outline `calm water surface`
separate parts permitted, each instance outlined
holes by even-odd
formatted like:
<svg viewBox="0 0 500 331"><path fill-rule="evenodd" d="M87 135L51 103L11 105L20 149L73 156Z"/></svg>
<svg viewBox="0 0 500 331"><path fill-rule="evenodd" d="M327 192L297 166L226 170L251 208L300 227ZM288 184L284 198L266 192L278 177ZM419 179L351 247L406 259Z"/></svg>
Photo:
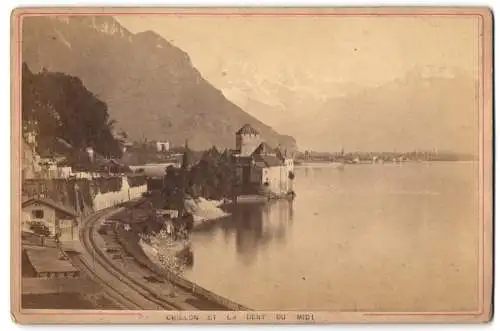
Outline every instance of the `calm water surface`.
<svg viewBox="0 0 500 331"><path fill-rule="evenodd" d="M417 311L476 310L478 305L478 233L479 229L477 195L473 163L438 163L434 164L376 165L353 165L341 170L333 166L297 166L294 187L298 195L294 202L281 201L268 205L241 205L230 218L207 225L193 234L194 266L184 274L187 278L217 293L254 309L267 310L319 310L324 309L342 311L362 310Z"/></svg>

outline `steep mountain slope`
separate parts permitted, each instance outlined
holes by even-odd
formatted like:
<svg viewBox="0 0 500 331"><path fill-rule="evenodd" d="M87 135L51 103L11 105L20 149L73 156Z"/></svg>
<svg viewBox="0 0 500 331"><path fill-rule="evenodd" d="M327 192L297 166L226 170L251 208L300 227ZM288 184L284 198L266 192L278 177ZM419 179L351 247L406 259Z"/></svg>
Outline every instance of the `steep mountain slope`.
<svg viewBox="0 0 500 331"><path fill-rule="evenodd" d="M248 114L225 98L223 94L203 78L197 69L192 66L188 55L168 42L156 33L149 31L133 34L121 26L114 18L106 16L68 17L26 17L23 22L23 59L33 71L38 71L44 68L50 71L64 72L81 78L85 85L101 99L107 103L111 117L117 120L117 128L125 130L132 139L142 139L169 140L175 145L181 145L185 139L189 139L191 147L197 149L207 148L213 145L229 148L234 146L234 132L245 123L249 123L260 131L264 139L272 145L280 144L290 149L296 146L294 138L276 133L273 129Z"/></svg>

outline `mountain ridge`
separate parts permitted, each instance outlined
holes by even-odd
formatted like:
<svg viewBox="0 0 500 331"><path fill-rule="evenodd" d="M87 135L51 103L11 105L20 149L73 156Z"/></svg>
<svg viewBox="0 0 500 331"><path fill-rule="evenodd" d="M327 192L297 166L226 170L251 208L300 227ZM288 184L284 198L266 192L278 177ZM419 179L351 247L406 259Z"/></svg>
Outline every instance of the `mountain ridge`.
<svg viewBox="0 0 500 331"><path fill-rule="evenodd" d="M169 42L154 31L146 31L134 34L119 24L112 16L98 16L49 18L41 17L26 17L23 23L23 59L35 72L44 69L57 72L64 72L81 78L85 85L101 99L107 103L111 117L117 121L117 127L125 131L133 140L169 140L174 145L182 145L187 138L194 149L205 149L213 145L226 148L234 148L234 134L243 124L248 123L255 127L270 145L281 145L290 149L297 149L294 137L279 134L273 129L244 111L238 106L226 99L222 92L211 85L192 64L188 54Z"/></svg>
<svg viewBox="0 0 500 331"><path fill-rule="evenodd" d="M471 142L477 135L477 129L474 125L477 121L477 80L461 68L444 68L415 67L403 75L376 86L332 86L335 90L330 97L319 99L305 93L299 93L283 85L281 93L277 88L272 95L267 89L262 92L253 89L254 95L239 103L251 114L257 117L266 114L267 122L278 130L285 128L294 136L300 138L302 148L334 152L344 148L353 151L365 151L431 149L436 148L459 152L474 153ZM266 95L281 96L281 104L267 102ZM238 88L234 87L229 98L234 99L238 92Z"/></svg>
<svg viewBox="0 0 500 331"><path fill-rule="evenodd" d="M318 149L328 145L339 151L341 147L351 150L375 151L397 149L397 150L430 149L436 149L477 154L476 148L478 112L476 85L478 81L458 70L454 76L445 76L427 75L416 69L395 80L379 86L351 92L345 96L331 98L310 111L308 118L323 117L321 122L302 119L300 128L304 131L302 134L296 131L291 132L303 139L304 144L314 140L314 136L306 137L312 126L318 132L331 132Z"/></svg>

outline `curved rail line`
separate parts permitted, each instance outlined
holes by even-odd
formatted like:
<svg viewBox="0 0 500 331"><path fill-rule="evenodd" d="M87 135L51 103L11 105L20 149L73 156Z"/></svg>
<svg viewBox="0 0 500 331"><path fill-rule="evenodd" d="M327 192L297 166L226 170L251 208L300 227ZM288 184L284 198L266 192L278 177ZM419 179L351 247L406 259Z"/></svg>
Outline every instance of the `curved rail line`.
<svg viewBox="0 0 500 331"><path fill-rule="evenodd" d="M123 308L128 309L139 309L142 308L132 300L126 296L118 289L117 289L104 280L95 270L95 268L87 263L83 258L79 257L78 258L79 263L83 266L85 270L88 275L99 283L105 290L107 295L117 303ZM106 213L106 211L102 211L90 216L93 217L99 218ZM81 243L84 243L83 237L83 233L81 230L80 235L80 239ZM84 248L86 248L84 244Z"/></svg>
<svg viewBox="0 0 500 331"><path fill-rule="evenodd" d="M107 283L103 278L99 276L97 272L93 271L95 269L82 259L80 257L79 261L85 269L87 273L92 279L97 280L98 284L106 291L107 296L117 303L121 307L119 308L134 310L142 308L132 300L123 294L119 290L112 286Z"/></svg>
<svg viewBox="0 0 500 331"><path fill-rule="evenodd" d="M91 216L83 226L80 232L80 238L84 248L93 256L94 263L98 264L114 277L120 286L116 286L108 282L98 275L88 263L84 263L86 267L94 277L96 277L99 281L108 291L110 296L114 297L120 303L124 302L128 308L145 310L152 309L139 304L130 298L123 294L123 285L135 292L151 304L156 306L160 309L171 310L181 310L179 307L166 300L143 284L129 276L114 264L109 257L97 247L94 236L98 235L95 224L101 220L104 215L118 211L122 208L113 208L101 211Z"/></svg>

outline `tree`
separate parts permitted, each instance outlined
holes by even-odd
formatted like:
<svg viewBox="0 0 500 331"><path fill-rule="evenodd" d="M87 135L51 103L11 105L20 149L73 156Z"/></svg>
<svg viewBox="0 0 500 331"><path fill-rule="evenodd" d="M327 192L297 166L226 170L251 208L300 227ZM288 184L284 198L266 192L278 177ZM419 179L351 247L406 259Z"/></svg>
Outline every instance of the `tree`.
<svg viewBox="0 0 500 331"><path fill-rule="evenodd" d="M44 224L38 221L35 221L30 224L29 228L36 234L47 237L48 235L49 237L51 233L49 228Z"/></svg>
<svg viewBox="0 0 500 331"><path fill-rule="evenodd" d="M188 141L186 140L182 159L182 163L181 167L184 171L185 170L189 169L191 161L191 155L192 153L188 145Z"/></svg>
<svg viewBox="0 0 500 331"><path fill-rule="evenodd" d="M234 166L232 157L231 153L226 149L221 155L219 159L219 172L221 175L221 180L220 187L223 197L231 197L233 193L233 187L235 180Z"/></svg>
<svg viewBox="0 0 500 331"><path fill-rule="evenodd" d="M214 146L203 153L199 162L192 166L188 166L190 158L189 153L189 149L185 148L185 157L183 157L183 165L179 170L171 166L167 168L163 183L163 193L166 201L165 208L174 208L178 210L180 215L183 215L185 194L190 195L195 198L201 196L208 199L214 199L229 198L233 196L234 175L234 166L231 153L227 150L221 154Z"/></svg>
<svg viewBox="0 0 500 331"><path fill-rule="evenodd" d="M184 188L183 184L184 180L183 176L184 172L182 169L178 169L172 166L169 166L166 168L166 172L163 183L163 195L165 199L165 208L170 209L175 209L179 211L179 214L182 214L184 207Z"/></svg>
<svg viewBox="0 0 500 331"><path fill-rule="evenodd" d="M39 145L41 149L56 149L55 142L56 138L60 138L67 142L78 151L90 146L99 154L114 157L121 157L122 153L119 142L115 139L112 133L114 122L109 116L106 103L98 99L92 92L87 89L79 78L60 73L45 71L34 75L25 63L23 64L22 81L22 110L23 120L36 120L38 124L39 136Z"/></svg>

